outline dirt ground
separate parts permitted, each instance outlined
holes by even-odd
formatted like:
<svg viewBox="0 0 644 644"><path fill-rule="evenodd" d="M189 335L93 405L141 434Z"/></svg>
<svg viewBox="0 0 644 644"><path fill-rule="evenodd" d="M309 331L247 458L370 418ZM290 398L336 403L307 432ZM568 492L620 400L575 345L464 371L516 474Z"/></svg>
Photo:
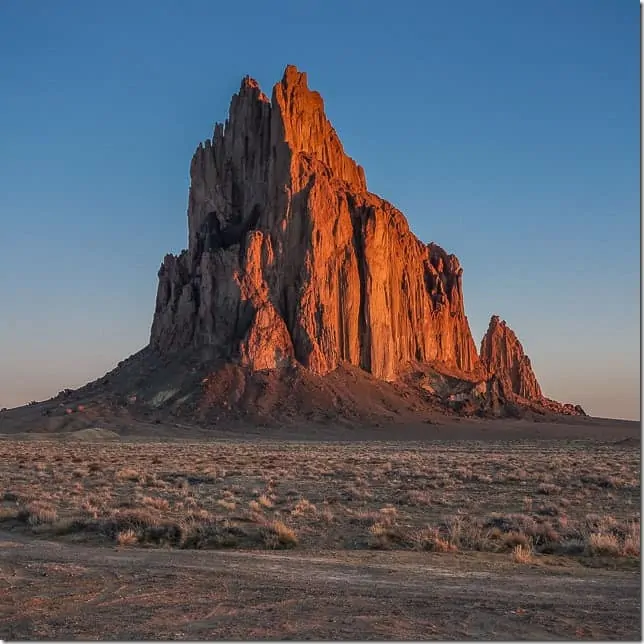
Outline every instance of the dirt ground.
<svg viewBox="0 0 644 644"><path fill-rule="evenodd" d="M281 553L222 551L168 551L90 547L22 539L3 533L0 537L0 636L4 639L230 639L350 639L602 639L641 640L639 572L578 567L518 566L501 556L403 552Z"/></svg>
<svg viewBox="0 0 644 644"><path fill-rule="evenodd" d="M205 434L197 428L160 425L86 429L58 434L12 433L0 438L0 639L618 639L641 640L640 541L640 437L638 424L576 418L568 423L466 422L403 429L395 435L379 427L343 436L329 428L321 436L306 431L268 438L232 429Z"/></svg>

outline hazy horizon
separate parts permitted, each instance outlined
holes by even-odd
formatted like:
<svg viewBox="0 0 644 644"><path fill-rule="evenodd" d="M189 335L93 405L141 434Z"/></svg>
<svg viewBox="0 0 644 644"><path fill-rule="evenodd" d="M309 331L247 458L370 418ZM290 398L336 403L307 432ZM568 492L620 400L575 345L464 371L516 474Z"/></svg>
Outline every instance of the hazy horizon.
<svg viewBox="0 0 644 644"><path fill-rule="evenodd" d="M285 1L276 9L251 1L241 10L214 8L206 2L111 3L108 8L81 4L57 6L29 1L0 5L0 80L5 104L0 159L0 269L7 278L0 285L5 314L0 317L0 407L11 407L95 380L147 344L156 295L156 273L166 252L177 253L187 245L187 208L190 159L199 142L211 137L214 123L225 120L231 96L247 73L269 94L289 62L308 74L309 86L319 92L347 153L364 167L369 189L401 208L416 236L456 254L462 263L465 310L478 349L491 314L498 314L517 333L546 396L580 404L592 416L640 420L639 75L639 8L634 4L592 0L544 1L535 6L512 2L458 5L419 2L369 3L368 11L334 1L317 8Z"/></svg>

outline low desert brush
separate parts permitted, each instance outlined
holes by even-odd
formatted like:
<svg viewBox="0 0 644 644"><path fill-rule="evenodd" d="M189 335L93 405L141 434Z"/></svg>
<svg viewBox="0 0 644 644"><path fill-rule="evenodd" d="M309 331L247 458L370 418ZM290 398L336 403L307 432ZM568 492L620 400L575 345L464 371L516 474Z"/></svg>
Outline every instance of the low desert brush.
<svg viewBox="0 0 644 644"><path fill-rule="evenodd" d="M275 520L262 526L260 531L264 544L269 548L275 549L280 548L290 548L295 547L298 543L298 539L296 531L279 520Z"/></svg>
<svg viewBox="0 0 644 644"><path fill-rule="evenodd" d="M160 510L169 510L169 501L163 498L157 497L144 496L141 501L144 505Z"/></svg>
<svg viewBox="0 0 644 644"><path fill-rule="evenodd" d="M315 515L317 511L316 506L306 499L300 499L291 511L291 515L294 516Z"/></svg>
<svg viewBox="0 0 644 644"><path fill-rule="evenodd" d="M641 531L639 522L633 522L628 524L623 546L622 553L626 556L640 557L640 551Z"/></svg>
<svg viewBox="0 0 644 644"><path fill-rule="evenodd" d="M131 481L138 482L140 478L139 472L131 468L123 468L117 472L115 476L116 476L117 480L124 481Z"/></svg>
<svg viewBox="0 0 644 644"><path fill-rule="evenodd" d="M119 532L116 538L117 543L122 546L135 545L138 541L138 536L136 531L132 529L127 529Z"/></svg>
<svg viewBox="0 0 644 644"><path fill-rule="evenodd" d="M531 563L533 559L533 552L531 546L521 545L516 545L512 551L512 558L514 562L522 564Z"/></svg>
<svg viewBox="0 0 644 644"><path fill-rule="evenodd" d="M410 534L410 540L416 549L435 552L452 552L457 550L457 546L442 536L437 528L433 527L427 527L415 531Z"/></svg>
<svg viewBox="0 0 644 644"><path fill-rule="evenodd" d="M619 554L620 550L620 545L619 540L616 535L609 533L592 533L588 538L587 545L589 554L599 556L614 556Z"/></svg>
<svg viewBox="0 0 644 644"><path fill-rule="evenodd" d="M58 514L56 509L50 506L35 502L28 505L23 514L26 518L29 525L34 526L54 523L58 518Z"/></svg>

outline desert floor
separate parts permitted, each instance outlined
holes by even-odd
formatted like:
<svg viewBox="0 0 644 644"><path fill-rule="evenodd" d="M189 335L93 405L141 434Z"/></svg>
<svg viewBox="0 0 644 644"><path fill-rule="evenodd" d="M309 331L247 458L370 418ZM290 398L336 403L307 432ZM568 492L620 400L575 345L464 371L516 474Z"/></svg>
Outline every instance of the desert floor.
<svg viewBox="0 0 644 644"><path fill-rule="evenodd" d="M490 639L640 639L640 425L594 419L583 422L544 424L497 421L435 425L385 434L383 428L351 435L351 441L305 433L271 440L228 432L213 433L208 441L199 430L156 426L159 438L142 428L140 434L85 430L63 434L3 434L0 445L0 639Z"/></svg>

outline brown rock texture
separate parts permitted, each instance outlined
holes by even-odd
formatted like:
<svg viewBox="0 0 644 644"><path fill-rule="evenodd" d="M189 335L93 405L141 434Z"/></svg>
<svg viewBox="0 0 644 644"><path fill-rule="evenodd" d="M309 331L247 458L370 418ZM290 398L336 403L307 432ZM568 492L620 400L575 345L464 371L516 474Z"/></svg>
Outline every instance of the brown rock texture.
<svg viewBox="0 0 644 644"><path fill-rule="evenodd" d="M482 340L480 355L481 362L490 377L495 376L502 382L505 391L510 392L531 401L541 401L543 397L541 389L532 368L529 357L525 354L522 346L513 330L502 320L496 315L492 315L487 331Z"/></svg>
<svg viewBox="0 0 644 644"><path fill-rule="evenodd" d="M492 315L488 329L482 340L480 355L481 363L487 374L487 398L486 403L489 408L495 408L501 404L508 412L508 405L513 406L515 403L541 413L545 411L566 415L586 415L581 406L568 403L561 403L545 397L533 371L531 363L516 335L498 315Z"/></svg>
<svg viewBox="0 0 644 644"><path fill-rule="evenodd" d="M483 373L463 308L462 269L457 258L435 244L424 244L412 234L404 215L391 204L368 191L363 169L349 157L325 115L322 96L308 89L306 75L290 65L268 99L254 80L246 76L231 103L228 121L216 125L212 139L199 145L192 160L188 210L189 248L178 256L167 255L161 267L150 346L163 355L196 348L206 356L234 361L256 372L297 363L320 376L348 363L384 380L394 380L406 363L438 362L466 373ZM534 394L539 386L529 380L525 370L516 376L518 390Z"/></svg>

